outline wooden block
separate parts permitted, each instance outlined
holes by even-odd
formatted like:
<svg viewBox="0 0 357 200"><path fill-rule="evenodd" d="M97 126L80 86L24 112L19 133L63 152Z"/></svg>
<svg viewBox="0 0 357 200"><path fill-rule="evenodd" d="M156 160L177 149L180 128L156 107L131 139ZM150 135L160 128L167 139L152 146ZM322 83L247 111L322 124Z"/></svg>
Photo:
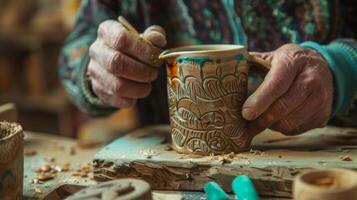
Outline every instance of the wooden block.
<svg viewBox="0 0 357 200"><path fill-rule="evenodd" d="M217 156L195 157L179 154L169 148L169 141L170 135L168 126L159 126L138 130L116 140L105 147L94 156L94 178L98 181L105 181L125 177L141 178L149 182L154 190L201 190L207 181L217 181L225 191L231 192L231 181L235 176L245 174L251 177L260 195L287 197L291 196L291 189L293 177L298 173L307 169L316 168L326 168L331 167L357 169L357 129L343 129L331 127L314 130L299 136L287 137L273 131L266 131L255 138L252 146L253 150L233 155ZM349 156L352 161L344 161L340 156Z"/></svg>

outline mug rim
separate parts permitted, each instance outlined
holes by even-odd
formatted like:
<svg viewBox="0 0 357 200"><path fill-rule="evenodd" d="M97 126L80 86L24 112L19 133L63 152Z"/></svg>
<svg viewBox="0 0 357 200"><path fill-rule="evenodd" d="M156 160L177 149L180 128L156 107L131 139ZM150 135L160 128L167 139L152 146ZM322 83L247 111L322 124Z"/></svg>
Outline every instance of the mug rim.
<svg viewBox="0 0 357 200"><path fill-rule="evenodd" d="M14 124L16 125L16 129L14 133L5 137L1 138L0 139L0 143L5 142L6 142L24 132L23 131L23 130L21 125L15 122L5 122L5 123ZM4 123L4 122L0 122L0 123Z"/></svg>
<svg viewBox="0 0 357 200"><path fill-rule="evenodd" d="M245 48L243 45L229 44L202 44L200 45L191 45L174 48L168 49L164 51L159 55L159 59L165 59L171 57L176 57L184 55L192 54L199 55L213 54L222 53L231 53L236 51L240 51ZM199 50L191 50L195 48ZM203 50L203 49L207 49L208 50Z"/></svg>

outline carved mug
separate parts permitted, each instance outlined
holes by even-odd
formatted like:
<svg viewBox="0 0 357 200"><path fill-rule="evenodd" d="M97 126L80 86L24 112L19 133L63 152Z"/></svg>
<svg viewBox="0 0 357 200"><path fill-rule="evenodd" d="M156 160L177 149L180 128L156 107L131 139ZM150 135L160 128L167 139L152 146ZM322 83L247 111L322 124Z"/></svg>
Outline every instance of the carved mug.
<svg viewBox="0 0 357 200"><path fill-rule="evenodd" d="M24 138L22 127L16 123L0 122L0 199L5 200L18 200L22 199L23 185L23 170L24 164L23 141L23 136Z"/></svg>
<svg viewBox="0 0 357 200"><path fill-rule="evenodd" d="M165 61L167 68L167 80L168 100L170 117L171 135L174 149L180 153L205 155L238 152L249 147L253 136L247 130L248 122L242 117L241 113L243 104L247 97L248 73L250 69L261 74L266 74L271 65L262 59L249 54L244 46L236 45L221 45L197 45L181 47L167 50L160 55L160 59Z"/></svg>

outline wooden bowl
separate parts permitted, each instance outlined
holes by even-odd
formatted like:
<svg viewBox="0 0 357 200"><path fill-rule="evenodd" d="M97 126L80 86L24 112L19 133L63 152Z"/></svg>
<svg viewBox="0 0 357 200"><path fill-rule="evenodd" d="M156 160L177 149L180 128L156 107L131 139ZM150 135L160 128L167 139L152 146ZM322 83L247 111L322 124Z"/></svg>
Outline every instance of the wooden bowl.
<svg viewBox="0 0 357 200"><path fill-rule="evenodd" d="M351 170L343 169L318 169L305 172L296 176L294 180L293 187L293 199L298 200L337 200L342 199L346 200L351 199L357 199L357 172Z"/></svg>

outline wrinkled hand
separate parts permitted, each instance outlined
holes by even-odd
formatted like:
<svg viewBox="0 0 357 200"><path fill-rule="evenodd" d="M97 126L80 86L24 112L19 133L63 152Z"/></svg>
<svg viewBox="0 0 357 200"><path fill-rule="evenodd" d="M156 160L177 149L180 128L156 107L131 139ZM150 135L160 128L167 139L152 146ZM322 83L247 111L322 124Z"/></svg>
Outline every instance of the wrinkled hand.
<svg viewBox="0 0 357 200"><path fill-rule="evenodd" d="M133 105L138 98L143 98L149 95L151 88L151 82L157 78L158 74L158 68L161 64L158 59L158 55L161 53L162 49L166 44L166 38L164 30L158 26L151 26L139 37L129 32L123 25L116 21L112 20L108 20L100 24L96 41L91 46L89 52L91 58L88 67L88 73L91 79L92 87L95 94L104 102L114 107L123 108Z"/></svg>
<svg viewBox="0 0 357 200"><path fill-rule="evenodd" d="M278 131L288 135L298 134L314 128L319 128L325 126L331 114L333 95L333 78L327 63L319 53L312 49L304 48L294 44L287 44L272 52L264 53L256 53L256 55L261 57L271 63L271 69L260 86L246 101L243 106L242 114L244 118L251 121L249 128L252 133L255 134L267 128Z"/></svg>

